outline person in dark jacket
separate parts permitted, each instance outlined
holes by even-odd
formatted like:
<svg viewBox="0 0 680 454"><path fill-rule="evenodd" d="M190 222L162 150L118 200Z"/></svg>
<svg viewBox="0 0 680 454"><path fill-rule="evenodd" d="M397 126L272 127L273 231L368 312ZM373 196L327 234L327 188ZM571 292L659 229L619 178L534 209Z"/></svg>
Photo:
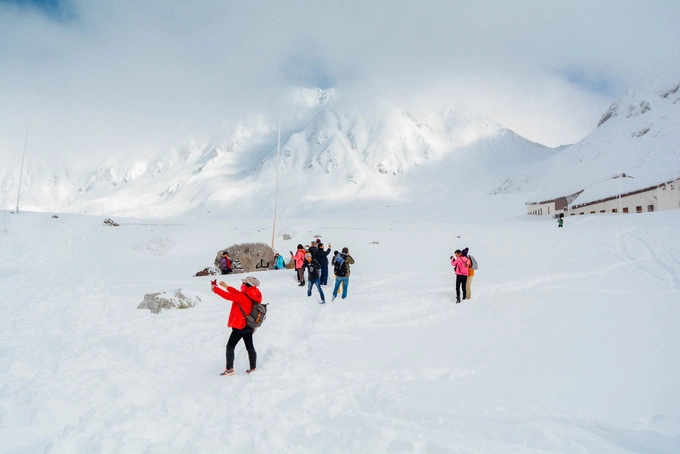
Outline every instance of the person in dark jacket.
<svg viewBox="0 0 680 454"><path fill-rule="evenodd" d="M302 268L306 268L308 270L308 274L307 278L308 282L308 289L307 291L308 297L311 296L313 286L316 285L321 299L320 303L325 305L325 296L321 288L320 283L320 272L321 268L317 260L309 252L305 254L305 262Z"/></svg>
<svg viewBox="0 0 680 454"><path fill-rule="evenodd" d="M249 374L256 370L257 354L253 342L253 337L254 329L247 326L245 316L250 313L254 304L262 302L262 295L259 289L260 282L257 278L249 276L242 280L241 290L226 285L222 280L218 285L215 280L211 282L212 291L223 298L232 302L227 324L232 330L226 346L226 369L219 375L230 376L235 374L233 366L235 348L239 341L243 338L248 354L250 368L245 372Z"/></svg>
<svg viewBox="0 0 680 454"><path fill-rule="evenodd" d="M307 249L307 253L308 251L312 256L312 258L317 259L318 245L317 241L312 241Z"/></svg>
<svg viewBox="0 0 680 454"><path fill-rule="evenodd" d="M321 267L320 285L326 286L328 283L328 269L329 263L328 256L331 252L331 247L330 243L325 251L323 243L319 243L318 250L316 256L316 258L319 263Z"/></svg>

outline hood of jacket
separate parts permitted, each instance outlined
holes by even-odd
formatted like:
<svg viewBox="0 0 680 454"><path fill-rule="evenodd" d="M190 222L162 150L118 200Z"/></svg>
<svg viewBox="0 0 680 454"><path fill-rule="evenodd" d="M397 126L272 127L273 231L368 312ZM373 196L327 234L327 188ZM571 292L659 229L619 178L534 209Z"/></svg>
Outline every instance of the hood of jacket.
<svg viewBox="0 0 680 454"><path fill-rule="evenodd" d="M242 292L245 294L254 301L258 303L262 302L262 295L260 289L257 287L246 287L244 291Z"/></svg>

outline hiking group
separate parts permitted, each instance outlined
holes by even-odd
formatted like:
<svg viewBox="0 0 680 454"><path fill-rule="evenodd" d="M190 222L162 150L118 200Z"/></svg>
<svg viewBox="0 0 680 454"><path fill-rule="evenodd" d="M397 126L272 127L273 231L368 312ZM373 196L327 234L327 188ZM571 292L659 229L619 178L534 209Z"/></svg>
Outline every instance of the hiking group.
<svg viewBox="0 0 680 454"><path fill-rule="evenodd" d="M318 239L312 241L309 247L305 248L302 244L298 244L297 250L295 254L291 251L291 260L294 260L297 279L299 286L303 287L307 284L307 294L310 298L313 288L316 287L320 297L320 304L326 304L325 295L321 286L328 286L329 266L329 262L328 258L332 248L330 244L325 249L323 243ZM337 297L340 285L343 285L342 296L343 299L347 297L350 271L349 265L354 264L354 260L351 256L347 247L344 247L341 252L335 251L334 256L330 263L334 268L335 283L332 295L333 300ZM305 282L305 269L307 272L307 282Z"/></svg>
<svg viewBox="0 0 680 454"><path fill-rule="evenodd" d="M467 247L462 250L455 250L454 256L450 256L451 264L454 268L456 279L455 287L456 291L456 303L461 303L461 291L462 289L463 300L470 299L472 295L471 288L472 279L477 268L477 263L473 256L469 254L469 250Z"/></svg>
<svg viewBox="0 0 680 454"><path fill-rule="evenodd" d="M240 290L228 285L223 281L211 280L211 291L232 303L229 313L227 326L232 329L226 345L226 369L219 375L226 376L235 375L234 360L236 345L243 339L248 356L249 366L245 373L250 374L256 370L257 356L253 341L253 334L266 317L266 304L262 304L263 298L259 287L260 281L252 275L242 279ZM326 250L320 240L315 240L306 250L300 243L296 254L290 253L294 262L299 285L304 287L305 283L304 273L307 269L307 295L311 297L313 286L317 287L323 305L326 301L322 287L327 285L329 264L328 257L331 251L331 244ZM334 266L335 284L333 292L333 300L337 296L340 285L343 285L342 298L346 298L349 281L349 265L355 263L346 246L341 252L335 251L331 264ZM222 274L232 273L232 263L225 251L220 259ZM280 254L276 253L274 269L284 269L285 264Z"/></svg>

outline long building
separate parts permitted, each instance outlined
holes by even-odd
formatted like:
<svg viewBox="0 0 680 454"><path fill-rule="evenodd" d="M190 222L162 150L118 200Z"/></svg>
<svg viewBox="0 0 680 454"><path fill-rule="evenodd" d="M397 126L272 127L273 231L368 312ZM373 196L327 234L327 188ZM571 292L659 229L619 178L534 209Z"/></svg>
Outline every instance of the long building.
<svg viewBox="0 0 680 454"><path fill-rule="evenodd" d="M539 202L526 202L527 214L536 215L546 215L557 217L605 213L639 213L680 208L680 177L675 179L647 187L631 191L618 193L609 192L609 195L592 199L579 203L579 198L587 191L584 189L573 194ZM625 178L630 178L623 173L610 179Z"/></svg>

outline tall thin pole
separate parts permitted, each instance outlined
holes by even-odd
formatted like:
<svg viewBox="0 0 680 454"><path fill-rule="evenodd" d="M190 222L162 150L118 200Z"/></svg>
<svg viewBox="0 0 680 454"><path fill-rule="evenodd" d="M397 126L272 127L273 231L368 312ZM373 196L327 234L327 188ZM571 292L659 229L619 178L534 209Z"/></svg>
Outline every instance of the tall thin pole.
<svg viewBox="0 0 680 454"><path fill-rule="evenodd" d="M28 126L27 124L26 130L24 147L23 151L20 171L19 180L18 190L16 212L18 215L19 211L19 205L21 188L22 184L22 180L24 164L26 151L27 141L28 130Z"/></svg>
<svg viewBox="0 0 680 454"><path fill-rule="evenodd" d="M276 219L277 211L278 193L279 162L280 142L280 123L278 129L277 151L276 166L275 189L275 193L274 214L273 218L272 239L272 243L271 247L274 249L275 238L276 228Z"/></svg>

